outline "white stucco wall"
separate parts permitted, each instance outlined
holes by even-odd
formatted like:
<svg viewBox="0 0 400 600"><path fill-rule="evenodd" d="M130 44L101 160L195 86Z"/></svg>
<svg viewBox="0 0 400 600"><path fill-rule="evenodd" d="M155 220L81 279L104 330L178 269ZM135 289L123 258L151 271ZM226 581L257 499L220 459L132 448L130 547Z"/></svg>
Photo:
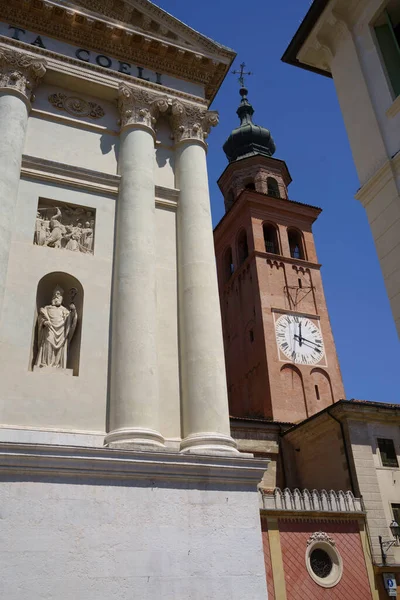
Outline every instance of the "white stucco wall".
<svg viewBox="0 0 400 600"><path fill-rule="evenodd" d="M0 328L0 424L52 428L63 430L105 432L106 422L110 306L116 198L21 180L17 210L17 224L12 243L3 317ZM44 275L52 272L66 272L77 278L84 288L84 302L79 377L66 376L61 373L47 374L31 371L29 367L34 324L37 284ZM177 320L176 245L176 217L174 209L161 207L156 211L157 235L157 280L159 368L161 403L166 437L180 438L180 405ZM39 197L96 209L96 222L94 256L33 245L36 212Z"/></svg>
<svg viewBox="0 0 400 600"><path fill-rule="evenodd" d="M46 474L46 481L33 475L21 481L17 471L11 478L3 474L0 495L2 510L2 535L4 542L0 564L2 595L10 600L22 600L26 598L69 600L73 598L91 600L152 600L157 597L167 600L266 600L267 595L256 484L244 481L246 469L261 473L261 461L220 459L218 465L211 459L196 459L189 463L181 457L171 460L171 455L151 455L150 465L144 465L140 455L110 451L96 451L105 453L95 459L81 456L85 469L97 469L92 463L102 457L102 477L74 472L74 462L67 461L74 473L67 477L47 469L47 459L44 455L39 459ZM160 480L163 471L172 469L178 474L172 481ZM117 473L121 458L124 462L124 478ZM0 459L3 466L7 456L7 448ZM24 448L34 461L35 452ZM242 480L234 473L235 469L241 472ZM109 469L108 478L104 479L105 471ZM63 468L62 460L57 467Z"/></svg>
<svg viewBox="0 0 400 600"><path fill-rule="evenodd" d="M366 210L381 266L387 291L397 329L400 334L400 246L399 239L400 217L400 178L399 174L400 128L400 98L395 99L379 49L374 30L375 21L385 8L384 0L366 0L363 4L363 10L359 9L356 20L339 26L335 36L334 49L330 62L330 68L334 81L361 187L356 196L362 203Z"/></svg>

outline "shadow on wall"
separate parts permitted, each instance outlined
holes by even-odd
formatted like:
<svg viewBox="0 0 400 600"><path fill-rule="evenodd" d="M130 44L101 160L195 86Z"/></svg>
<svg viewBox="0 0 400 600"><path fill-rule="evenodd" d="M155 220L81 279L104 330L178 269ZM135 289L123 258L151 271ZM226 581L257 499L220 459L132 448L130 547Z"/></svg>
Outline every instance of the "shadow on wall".
<svg viewBox="0 0 400 600"><path fill-rule="evenodd" d="M53 272L46 275L39 281L37 289L33 328L30 360L29 361L29 370L33 371L39 350L38 338L39 328L38 317L41 308L51 305L54 290L59 286L64 291L62 305L68 310L72 300L76 308L77 318L77 323L76 328L68 349L66 368L72 370L74 376L79 376L79 370L83 310L84 293L82 285L76 278L69 274L62 272Z"/></svg>
<svg viewBox="0 0 400 600"><path fill-rule="evenodd" d="M116 160L118 164L119 146L117 142L118 138L112 136L108 134L102 134L100 137L100 148L103 155L109 154L113 149L114 151Z"/></svg>

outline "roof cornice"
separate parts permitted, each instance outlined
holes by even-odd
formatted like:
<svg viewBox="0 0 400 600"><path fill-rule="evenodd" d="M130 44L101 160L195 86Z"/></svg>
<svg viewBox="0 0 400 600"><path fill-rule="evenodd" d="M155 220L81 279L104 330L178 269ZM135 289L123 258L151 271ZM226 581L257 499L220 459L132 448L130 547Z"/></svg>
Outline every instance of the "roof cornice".
<svg viewBox="0 0 400 600"><path fill-rule="evenodd" d="M159 31L153 31L151 18L140 25L132 25L107 16L107 10L111 3L107 0L83 0L85 4L99 8L97 13L84 6L57 0L13 0L12 2L2 3L0 10L0 20L62 41L104 53L122 61L133 62L148 69L177 77L204 86L206 98L210 104L221 85L236 55L233 51L212 41L186 26L146 0L135 0L136 4L142 5L148 10L156 11L159 20L163 19L177 30L185 30L186 37L191 36L193 42L198 41L198 45L182 45L177 35L172 39L167 25L164 29L157 24ZM134 6L130 5L131 13Z"/></svg>

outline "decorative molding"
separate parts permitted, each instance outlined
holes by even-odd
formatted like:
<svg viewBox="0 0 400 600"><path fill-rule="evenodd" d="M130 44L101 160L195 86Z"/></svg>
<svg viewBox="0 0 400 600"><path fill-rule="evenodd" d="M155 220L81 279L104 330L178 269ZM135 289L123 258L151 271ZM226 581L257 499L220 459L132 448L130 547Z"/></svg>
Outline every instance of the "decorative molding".
<svg viewBox="0 0 400 600"><path fill-rule="evenodd" d="M18 92L28 103L34 99L33 94L34 90L46 73L46 61L42 59L23 52L12 49L0 47L0 88L6 88Z"/></svg>
<svg viewBox="0 0 400 600"><path fill-rule="evenodd" d="M369 204L385 186L392 182L398 195L399 191L396 182L394 171L398 158L397 156L392 159L387 160L364 185L359 189L355 195L355 199L359 200L362 204L365 209Z"/></svg>
<svg viewBox="0 0 400 600"><path fill-rule="evenodd" d="M120 178L120 176L116 175L107 174L79 167L51 161L45 159L23 155L22 162L21 175L28 178L63 185L67 187L77 188L81 190L86 190L107 195L117 195Z"/></svg>
<svg viewBox="0 0 400 600"><path fill-rule="evenodd" d="M199 140L204 142L208 136L211 128L217 126L219 121L219 117L217 111L208 111L198 107L189 105L178 101L174 101L171 108L172 118L171 122L175 141L177 143L188 140Z"/></svg>
<svg viewBox="0 0 400 600"><path fill-rule="evenodd" d="M329 543L333 548L336 544L336 541L327 534L324 532L320 531L312 534L307 541L307 546L308 546L316 542L324 542Z"/></svg>
<svg viewBox="0 0 400 600"><path fill-rule="evenodd" d="M267 461L261 459L243 458L239 455L231 457L208 456L181 454L166 452L159 453L126 451L106 448L89 448L32 444L0 443L0 473L26 477L27 471L32 478L48 477L65 478L102 478L110 480L153 481L165 481L206 482L211 486L233 486L242 485L254 490L265 472Z"/></svg>
<svg viewBox="0 0 400 600"><path fill-rule="evenodd" d="M170 94L176 97L181 98L190 102L194 102L207 107L209 102L201 97L155 83L120 72L113 71L104 67L85 62L35 46L35 53L40 55L46 58L48 71L53 70L61 74L71 75L71 69L70 65L74 66L73 74L83 78L96 84L100 83L118 90L119 86L122 81L132 84L135 82L140 82L140 87L145 88L160 93ZM31 50L31 46L27 46L27 44L7 37L0 36L0 49L10 46L22 51ZM101 74L102 79L98 80Z"/></svg>
<svg viewBox="0 0 400 600"><path fill-rule="evenodd" d="M22 166L21 173L23 177L73 188L106 195L117 196L119 187L120 175L111 175L74 166L55 162L40 158L24 155L22 161ZM165 207L176 209L179 197L179 190L155 185L155 198L156 206Z"/></svg>
<svg viewBox="0 0 400 600"><path fill-rule="evenodd" d="M131 86L120 84L118 106L121 116L121 128L137 125L150 129L153 133L158 117L162 114L167 115L170 121L175 143L190 140L197 140L204 142L213 126L218 125L218 113L214 111L209 111L203 107L185 102L179 101L168 95L151 92L144 90L137 86Z"/></svg>
<svg viewBox="0 0 400 600"><path fill-rule="evenodd" d="M135 86L129 86L123 82L119 88L119 93L118 106L121 117L121 129L134 125L142 125L147 128L151 129L154 135L154 127L159 115L167 112L171 102L168 96L157 93L153 93Z"/></svg>
<svg viewBox="0 0 400 600"><path fill-rule="evenodd" d="M105 115L105 111L99 104L74 96L68 96L67 94L59 93L54 93L47 98L51 105L60 110L64 110L71 115L77 117L89 117L93 119L102 119Z"/></svg>
<svg viewBox="0 0 400 600"><path fill-rule="evenodd" d="M342 491L336 492L332 490L328 492L325 490L302 490L296 489L292 490L287 488L282 491L279 487L272 490L265 490L261 489L262 501L262 508L266 510L289 511L295 512L298 511L303 513L312 512L351 513L363 513L364 511L361 499L355 498L351 491L344 492Z"/></svg>

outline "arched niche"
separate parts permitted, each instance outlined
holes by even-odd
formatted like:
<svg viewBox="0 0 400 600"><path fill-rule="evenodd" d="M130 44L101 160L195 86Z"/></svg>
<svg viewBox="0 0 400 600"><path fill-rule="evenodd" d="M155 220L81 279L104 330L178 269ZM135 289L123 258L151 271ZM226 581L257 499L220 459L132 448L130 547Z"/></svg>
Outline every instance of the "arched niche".
<svg viewBox="0 0 400 600"><path fill-rule="evenodd" d="M316 400L320 402L324 405L327 405L334 402L333 393L331 383L328 373L322 369L317 367L312 370L311 374L315 397Z"/></svg>
<svg viewBox="0 0 400 600"><path fill-rule="evenodd" d="M280 194L278 181L273 177L268 177L267 179L267 183L268 195L272 197L279 198L280 198Z"/></svg>
<svg viewBox="0 0 400 600"><path fill-rule="evenodd" d="M242 229L239 234L237 238L237 248L239 265L242 265L244 263L248 256L248 244L246 230Z"/></svg>
<svg viewBox="0 0 400 600"><path fill-rule="evenodd" d="M292 415L294 421L304 418L308 416L306 408L306 399L302 375L298 368L290 364L282 365L281 372L281 388L284 392L285 396L285 402L287 409Z"/></svg>
<svg viewBox="0 0 400 600"><path fill-rule="evenodd" d="M58 286L64 290L63 300L62 305L68 309L72 299L76 308L77 318L77 322L74 334L69 345L68 351L66 368L72 370L73 376L78 376L79 372L81 339L84 297L84 291L82 286L78 279L68 273L60 272L51 272L44 276L38 283L36 297L36 303L34 313L33 338L31 346L31 353L29 367L30 371L34 369L39 350L38 341L38 317L41 308L51 305L54 290Z"/></svg>
<svg viewBox="0 0 400 600"><path fill-rule="evenodd" d="M277 226L272 223L263 223L263 231L265 247L265 251L271 253L276 254L280 254Z"/></svg>
<svg viewBox="0 0 400 600"><path fill-rule="evenodd" d="M290 250L290 254L292 258L304 260L306 259L304 246L303 237L300 231L294 228L289 228L287 231L289 246Z"/></svg>

